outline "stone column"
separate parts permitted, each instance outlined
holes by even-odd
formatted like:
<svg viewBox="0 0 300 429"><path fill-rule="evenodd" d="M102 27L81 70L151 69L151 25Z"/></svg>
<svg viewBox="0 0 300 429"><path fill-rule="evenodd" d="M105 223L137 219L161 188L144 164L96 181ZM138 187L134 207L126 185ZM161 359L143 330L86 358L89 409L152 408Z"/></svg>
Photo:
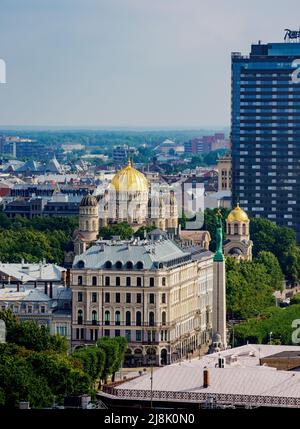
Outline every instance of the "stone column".
<svg viewBox="0 0 300 429"><path fill-rule="evenodd" d="M222 343L224 348L226 348L227 339L226 338L226 300L225 277L225 260L221 261L214 261L213 264L213 311L212 332L213 336L218 333L221 337Z"/></svg>

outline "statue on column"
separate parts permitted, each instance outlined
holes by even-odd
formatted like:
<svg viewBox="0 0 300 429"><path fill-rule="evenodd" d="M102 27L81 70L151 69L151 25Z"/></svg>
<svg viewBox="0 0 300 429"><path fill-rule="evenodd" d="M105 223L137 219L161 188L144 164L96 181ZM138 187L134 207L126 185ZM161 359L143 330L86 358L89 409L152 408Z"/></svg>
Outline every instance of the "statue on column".
<svg viewBox="0 0 300 429"><path fill-rule="evenodd" d="M216 228L217 226L216 233L216 250L214 258L214 261L220 261L220 262L224 261L223 249L222 248L223 244L222 217L220 210L219 209L216 215Z"/></svg>

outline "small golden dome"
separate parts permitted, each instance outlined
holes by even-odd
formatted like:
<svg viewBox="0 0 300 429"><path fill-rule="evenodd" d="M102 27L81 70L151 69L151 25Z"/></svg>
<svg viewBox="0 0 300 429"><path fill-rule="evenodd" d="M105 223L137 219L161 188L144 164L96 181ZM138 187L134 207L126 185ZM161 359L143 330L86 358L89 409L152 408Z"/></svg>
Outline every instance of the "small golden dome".
<svg viewBox="0 0 300 429"><path fill-rule="evenodd" d="M229 214L227 218L227 222L231 223L232 222L248 222L249 220L249 219L246 213L243 209L240 208L239 204L237 204L237 205Z"/></svg>
<svg viewBox="0 0 300 429"><path fill-rule="evenodd" d="M113 178L111 184L113 189L119 192L148 192L148 182L144 174L133 168L130 159L128 165L119 171Z"/></svg>

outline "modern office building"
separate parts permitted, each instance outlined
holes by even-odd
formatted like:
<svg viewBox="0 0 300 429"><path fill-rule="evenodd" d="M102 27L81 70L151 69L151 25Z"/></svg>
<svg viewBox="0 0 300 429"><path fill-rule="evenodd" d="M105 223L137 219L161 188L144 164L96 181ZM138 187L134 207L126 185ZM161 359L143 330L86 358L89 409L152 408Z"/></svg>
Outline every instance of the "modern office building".
<svg viewBox="0 0 300 429"><path fill-rule="evenodd" d="M231 130L232 152L232 188L234 205L238 200L251 217L265 217L279 225L284 225L295 229L300 241L300 178L299 174L300 146L300 80L297 76L297 61L300 57L300 41L291 33L293 38L290 42L288 32L284 43L272 43L264 44L260 43L252 45L250 55L244 56L238 52L232 53L232 117Z"/></svg>

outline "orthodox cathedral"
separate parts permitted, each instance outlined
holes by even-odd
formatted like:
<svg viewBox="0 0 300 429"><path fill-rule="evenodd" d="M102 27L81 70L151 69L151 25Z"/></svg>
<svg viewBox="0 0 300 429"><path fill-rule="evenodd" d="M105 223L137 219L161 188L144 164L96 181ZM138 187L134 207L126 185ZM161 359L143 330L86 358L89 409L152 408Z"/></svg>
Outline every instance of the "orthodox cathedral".
<svg viewBox="0 0 300 429"><path fill-rule="evenodd" d="M250 239L250 234L249 230L250 222L248 217L245 211L238 204L229 214L226 220L226 234L227 238L224 244L224 252L225 256L235 257L238 260L245 260L252 261L252 251L253 243Z"/></svg>
<svg viewBox="0 0 300 429"><path fill-rule="evenodd" d="M170 187L165 185L159 188L159 190L153 189L144 174L134 168L130 159L128 165L115 174L111 182L109 188L104 190L102 194L96 196L92 195L85 195L81 201L79 211L79 229L74 232L74 250L77 255L82 253L98 238L99 228L109 225L124 222L130 225L136 230L143 226L153 226L167 232L176 233L178 226L178 210L175 196Z"/></svg>

